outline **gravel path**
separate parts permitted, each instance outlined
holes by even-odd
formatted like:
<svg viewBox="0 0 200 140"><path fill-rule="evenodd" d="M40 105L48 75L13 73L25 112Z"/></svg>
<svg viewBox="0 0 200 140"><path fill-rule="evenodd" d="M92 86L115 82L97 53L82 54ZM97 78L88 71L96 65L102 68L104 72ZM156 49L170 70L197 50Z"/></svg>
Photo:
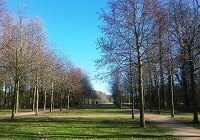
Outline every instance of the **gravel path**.
<svg viewBox="0 0 200 140"><path fill-rule="evenodd" d="M169 134L176 136L183 140L200 140L200 129L195 128L192 126L187 125L176 121L173 121L170 116L165 115L153 114L149 113L145 113L145 120L154 124L158 127L159 127L169 132Z"/></svg>

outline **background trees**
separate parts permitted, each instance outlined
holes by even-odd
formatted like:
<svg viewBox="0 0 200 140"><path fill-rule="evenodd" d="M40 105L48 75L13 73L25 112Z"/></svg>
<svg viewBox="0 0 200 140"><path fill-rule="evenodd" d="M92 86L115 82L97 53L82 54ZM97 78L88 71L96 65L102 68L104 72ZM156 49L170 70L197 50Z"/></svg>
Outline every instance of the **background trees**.
<svg viewBox="0 0 200 140"><path fill-rule="evenodd" d="M51 113L55 107L62 109L70 109L70 107L83 107L93 102L91 101L100 99L100 96L94 96L94 90L92 86L91 81L87 73L80 68L74 67L72 62L68 58L60 56L53 48L53 46L48 39L41 19L37 18L25 18L21 9L19 11L16 15L7 9L3 0L0 0L0 32L1 30L0 39L0 88L1 86L0 95L0 108L5 109L12 109L12 118L14 118L18 110L22 108L30 108L38 114L39 108L47 109L45 108L50 108ZM105 101L105 98L100 101Z"/></svg>

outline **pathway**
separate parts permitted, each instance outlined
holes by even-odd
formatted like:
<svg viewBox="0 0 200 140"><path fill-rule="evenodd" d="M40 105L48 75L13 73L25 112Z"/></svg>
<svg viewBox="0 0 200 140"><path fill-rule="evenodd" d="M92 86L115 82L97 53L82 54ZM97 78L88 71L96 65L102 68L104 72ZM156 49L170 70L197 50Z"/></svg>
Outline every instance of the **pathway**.
<svg viewBox="0 0 200 140"><path fill-rule="evenodd" d="M36 112L34 111L30 111L32 112L20 112L16 114L15 113L15 118L23 118L29 116L36 116ZM0 115L0 119L10 119L11 117L11 112L10 114L4 115ZM38 111L38 115L41 114L46 113L44 112L49 112L49 110L41 110L43 111ZM55 109L52 111L59 111L59 109Z"/></svg>
<svg viewBox="0 0 200 140"><path fill-rule="evenodd" d="M179 122L172 120L170 116L166 115L153 114L149 113L145 113L145 118L147 122L149 122L153 123L158 127L162 128L167 131L169 132L169 134L176 136L183 140L200 140L200 129L195 128L192 126L187 125L180 122Z"/></svg>

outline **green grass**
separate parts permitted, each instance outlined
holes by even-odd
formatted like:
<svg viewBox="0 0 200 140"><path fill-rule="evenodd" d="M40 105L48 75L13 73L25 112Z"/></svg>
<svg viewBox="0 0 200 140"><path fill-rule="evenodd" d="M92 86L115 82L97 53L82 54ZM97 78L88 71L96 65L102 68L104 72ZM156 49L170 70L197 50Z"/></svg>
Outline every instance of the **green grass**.
<svg viewBox="0 0 200 140"><path fill-rule="evenodd" d="M121 110L117 109L113 104L107 104L96 107L92 106L85 109L76 109L68 111L64 110L60 112L60 111L49 113L42 114L38 116L29 117L25 119L16 119L12 120L8 119L0 120L0 139L19 140L25 140L30 139L35 140L44 139L53 140L82 139L89 140L96 139L100 140L100 139L104 140L121 139L121 140L128 139L177 139L169 135L166 132L151 125L147 124L147 128L143 129L139 127L139 119L131 120L131 112L127 112L126 110Z"/></svg>
<svg viewBox="0 0 200 140"><path fill-rule="evenodd" d="M0 115L10 115L11 114L11 110L0 110Z"/></svg>

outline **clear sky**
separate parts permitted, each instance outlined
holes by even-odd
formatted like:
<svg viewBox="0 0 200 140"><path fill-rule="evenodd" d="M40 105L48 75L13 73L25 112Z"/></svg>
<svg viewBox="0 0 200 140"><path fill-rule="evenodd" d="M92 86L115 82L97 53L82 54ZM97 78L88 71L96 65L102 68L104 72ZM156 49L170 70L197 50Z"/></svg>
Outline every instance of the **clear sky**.
<svg viewBox="0 0 200 140"><path fill-rule="evenodd" d="M16 14L20 4L26 6L26 12L25 17L39 17L42 19L49 38L55 44L57 52L61 52L69 57L75 65L75 66L83 68L90 75L91 79L95 79L94 75L97 74L94 61L101 56L96 49L96 45L95 42L100 33L98 26L102 24L98 17L97 12L100 12L100 9L106 7L106 0L5 0L7 3L9 8ZM94 89L102 91L108 93L107 84L100 81L93 80L92 82Z"/></svg>

